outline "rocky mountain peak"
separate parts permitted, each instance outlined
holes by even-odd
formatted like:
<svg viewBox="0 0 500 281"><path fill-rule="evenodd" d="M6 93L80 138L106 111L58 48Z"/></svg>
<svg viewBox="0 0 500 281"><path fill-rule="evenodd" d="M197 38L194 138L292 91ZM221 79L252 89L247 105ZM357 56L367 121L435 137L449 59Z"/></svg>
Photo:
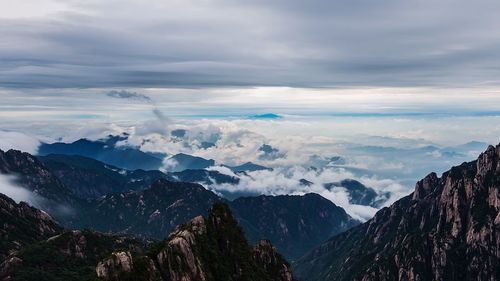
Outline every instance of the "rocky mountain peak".
<svg viewBox="0 0 500 281"><path fill-rule="evenodd" d="M101 278L105 280L109 280L120 281L122 276L126 274L131 272L133 268L133 262L131 253L128 251L120 251L112 253L111 257L105 260L98 263L96 270L97 277Z"/></svg>
<svg viewBox="0 0 500 281"><path fill-rule="evenodd" d="M498 265L500 261L500 234L500 145L489 147L474 161L451 168L439 178L434 172L430 174L416 184L414 193L399 200L389 207L381 209L372 219L361 225L334 237L298 262L296 272L306 280L498 280L500 273Z"/></svg>
<svg viewBox="0 0 500 281"><path fill-rule="evenodd" d="M200 216L196 217L186 224L179 227L172 233L156 256L156 260L164 280L208 280L284 280L288 281L292 280L290 266L277 252L275 248L268 242L260 242L253 248L247 242L241 229L232 215L229 206L223 203L215 203L210 210L207 218Z"/></svg>
<svg viewBox="0 0 500 281"><path fill-rule="evenodd" d="M428 175L423 179L417 182L413 195L413 200L418 200L423 198L429 194L434 191L434 187L436 187L439 180L437 174L433 172Z"/></svg>

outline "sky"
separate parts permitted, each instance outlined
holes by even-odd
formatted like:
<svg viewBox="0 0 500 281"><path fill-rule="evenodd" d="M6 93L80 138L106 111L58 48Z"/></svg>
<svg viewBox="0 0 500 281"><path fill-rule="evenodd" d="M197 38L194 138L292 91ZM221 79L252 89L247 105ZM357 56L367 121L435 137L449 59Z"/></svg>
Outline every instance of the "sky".
<svg viewBox="0 0 500 281"><path fill-rule="evenodd" d="M271 1L181 0L177 1L139 0L110 1L90 0L1 0L0 35L1 85L10 88L181 87L238 87L251 86L326 87L418 87L422 86L445 87L498 86L500 34L496 31L500 22L498 15L500 4L496 1L395 1L317 1L281 0Z"/></svg>
<svg viewBox="0 0 500 281"><path fill-rule="evenodd" d="M241 189L270 194L302 193L307 191L295 183L305 176L318 183L355 178L379 190L393 192L394 200L411 192L415 181L432 171L441 172L464 161L472 161L486 144L497 144L500 139L500 16L500 1L394 1L307 1L139 0L0 0L0 149L15 148L35 153L40 142L71 141L81 138L99 139L109 134L131 133L127 145L134 145L145 151L162 152L170 155L181 152L214 159L221 164L237 165L250 161L275 168L274 173L257 175L270 181L242 180ZM311 174L307 166L324 164L328 157L343 158L341 165L320 174ZM318 186L314 191L345 207L345 195L327 193ZM374 211L348 206L355 216L368 218ZM171 132L180 129L188 131L182 139L173 138ZM270 145L272 153L266 154L259 148ZM214 143L214 147L202 148L202 142Z"/></svg>

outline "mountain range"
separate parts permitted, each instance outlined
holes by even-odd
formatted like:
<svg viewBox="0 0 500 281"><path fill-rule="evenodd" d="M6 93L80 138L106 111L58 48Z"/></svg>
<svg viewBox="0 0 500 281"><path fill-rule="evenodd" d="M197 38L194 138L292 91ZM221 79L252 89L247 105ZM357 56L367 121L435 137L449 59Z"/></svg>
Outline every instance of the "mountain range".
<svg viewBox="0 0 500 281"><path fill-rule="evenodd" d="M452 168L440 177L433 172L417 183L413 193L378 211L373 218L362 224L354 220L341 208L317 194L298 196L265 196L243 197L230 201L217 195L199 184L180 181L180 174L119 168L83 156L47 155L39 158L19 151L0 151L0 172L16 178L15 183L29 191L38 199L35 208L23 202L17 203L5 195L0 195L0 279L5 280L295 280L472 280L497 280L500 276L500 160L500 146L490 146L475 160ZM351 200L376 206L378 198L364 185L352 179L329 184L326 188L342 188L348 191ZM189 172L187 178L205 174L210 171ZM293 262L291 267L285 258Z"/></svg>
<svg viewBox="0 0 500 281"><path fill-rule="evenodd" d="M26 153L12 150L0 154L7 159L18 159L5 163L5 172L14 174L22 186L35 193L52 199L39 207L46 211L64 226L73 229L91 229L107 233L129 234L146 239L163 239L178 225L186 222L196 215L206 215L210 206L216 202L225 202L231 206L249 239L254 242L262 238L268 238L287 258L296 259L331 236L357 224L343 209L318 195L314 194L303 196L262 196L255 200L247 198L231 202L195 183L179 182L180 177L184 180L192 179L193 175L203 175L222 180L235 180L215 171L193 170L167 174L157 171L146 171L140 170L130 171L114 167L93 159L80 156L58 155L50 155L37 158ZM50 185L31 185L31 182L44 182ZM273 221L277 219L281 222L278 229ZM258 224L260 220L268 222L267 226ZM263 210L259 214L249 211L256 209ZM303 208L311 209L306 213L300 213ZM325 223L317 223L324 218L329 218ZM61 206L65 206L64 212L60 211ZM297 228L298 220L302 224ZM37 173L31 171L43 171Z"/></svg>
<svg viewBox="0 0 500 281"><path fill-rule="evenodd" d="M52 154L59 155L81 156L93 159L121 169L132 170L159 170L164 167L168 172L181 172L185 170L202 170L217 164L213 159L208 159L183 153L168 156L161 153L152 153L144 152L137 147L128 145L125 141L129 138L127 134L123 134L116 136L110 135L105 138L97 140L82 139L69 143L62 142L48 143L42 143L38 148L37 156L47 156ZM270 170L270 168L255 164L251 162L249 162L236 166L231 166L223 165L235 172L239 172L263 170Z"/></svg>

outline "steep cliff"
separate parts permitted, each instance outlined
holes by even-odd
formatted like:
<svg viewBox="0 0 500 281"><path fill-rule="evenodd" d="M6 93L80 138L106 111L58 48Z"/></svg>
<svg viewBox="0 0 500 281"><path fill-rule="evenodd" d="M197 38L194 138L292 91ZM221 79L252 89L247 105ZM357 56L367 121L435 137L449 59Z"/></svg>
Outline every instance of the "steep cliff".
<svg viewBox="0 0 500 281"><path fill-rule="evenodd" d="M379 211L374 218L359 226L336 236L298 261L294 269L300 280L498 280L500 275L500 146L495 147L491 146L475 161L454 167L439 178L434 172L417 183L413 193L390 206Z"/></svg>

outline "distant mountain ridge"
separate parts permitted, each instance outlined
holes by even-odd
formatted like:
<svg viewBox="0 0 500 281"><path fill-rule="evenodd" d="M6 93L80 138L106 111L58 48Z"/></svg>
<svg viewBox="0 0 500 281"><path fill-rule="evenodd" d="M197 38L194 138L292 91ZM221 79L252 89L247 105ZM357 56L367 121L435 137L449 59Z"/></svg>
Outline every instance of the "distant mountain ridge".
<svg viewBox="0 0 500 281"><path fill-rule="evenodd" d="M166 159L166 169L171 172L178 172L183 171L187 169L193 169L191 170L200 169L204 169L215 165L215 161L212 159L205 159L201 157L194 156L182 153L180 153Z"/></svg>
<svg viewBox="0 0 500 281"><path fill-rule="evenodd" d="M239 198L229 203L244 229L250 241L256 241L263 238L270 239L279 248L281 253L293 260L301 256L333 235L344 231L359 223L348 215L345 210L317 194L311 193L301 196L295 196L291 195L246 197Z"/></svg>
<svg viewBox="0 0 500 281"><path fill-rule="evenodd" d="M153 182L159 179L166 179L170 181L177 181L199 183L207 185L218 184L238 184L239 178L223 174L216 171L201 170L184 170L180 172L166 173L156 170L144 171L146 170L128 170L109 165L94 159L82 156L74 155L48 154L50 155L37 157L60 181L78 197L84 199L88 199L97 198L108 194L139 190L143 190L149 188Z"/></svg>
<svg viewBox="0 0 500 281"><path fill-rule="evenodd" d="M67 143L59 142L50 144L46 143L42 143L38 149L38 155L41 156L52 154L79 155L95 159L111 165L125 169L134 170L138 169L149 170L157 170L161 168L163 164L163 159L155 155L146 153L134 147L122 146L117 146L116 143L127 138L127 136L110 136L106 139L93 141L86 139L81 139L71 143Z"/></svg>
<svg viewBox="0 0 500 281"><path fill-rule="evenodd" d="M379 195L375 190L371 188L366 186L360 182L356 180L352 179L345 179L338 182L328 183L324 184L325 188L332 190L338 188L342 188L348 193L349 197L349 202L352 204L362 205L367 206L371 206L377 208L381 207L389 198L390 194L386 192Z"/></svg>
<svg viewBox="0 0 500 281"><path fill-rule="evenodd" d="M94 159L117 168L129 170L143 170L147 171L154 170L166 170L169 172L181 172L187 170L202 170L216 165L215 160L187 154L180 153L167 157L163 154L142 152L139 148L130 146L120 145L116 145L121 141L127 140L128 134L116 136L111 135L104 139L96 140L80 139L71 143L58 142L54 143L43 143L39 146L37 156L43 157L51 155L57 155L80 156ZM253 163L251 161L237 166L231 166L223 165L235 172L244 172L273 169Z"/></svg>
<svg viewBox="0 0 500 281"><path fill-rule="evenodd" d="M232 171L236 173L243 172L248 172L266 170L274 170L271 168L267 167L250 162L246 162L246 163L236 166L229 166L223 165L228 168Z"/></svg>

